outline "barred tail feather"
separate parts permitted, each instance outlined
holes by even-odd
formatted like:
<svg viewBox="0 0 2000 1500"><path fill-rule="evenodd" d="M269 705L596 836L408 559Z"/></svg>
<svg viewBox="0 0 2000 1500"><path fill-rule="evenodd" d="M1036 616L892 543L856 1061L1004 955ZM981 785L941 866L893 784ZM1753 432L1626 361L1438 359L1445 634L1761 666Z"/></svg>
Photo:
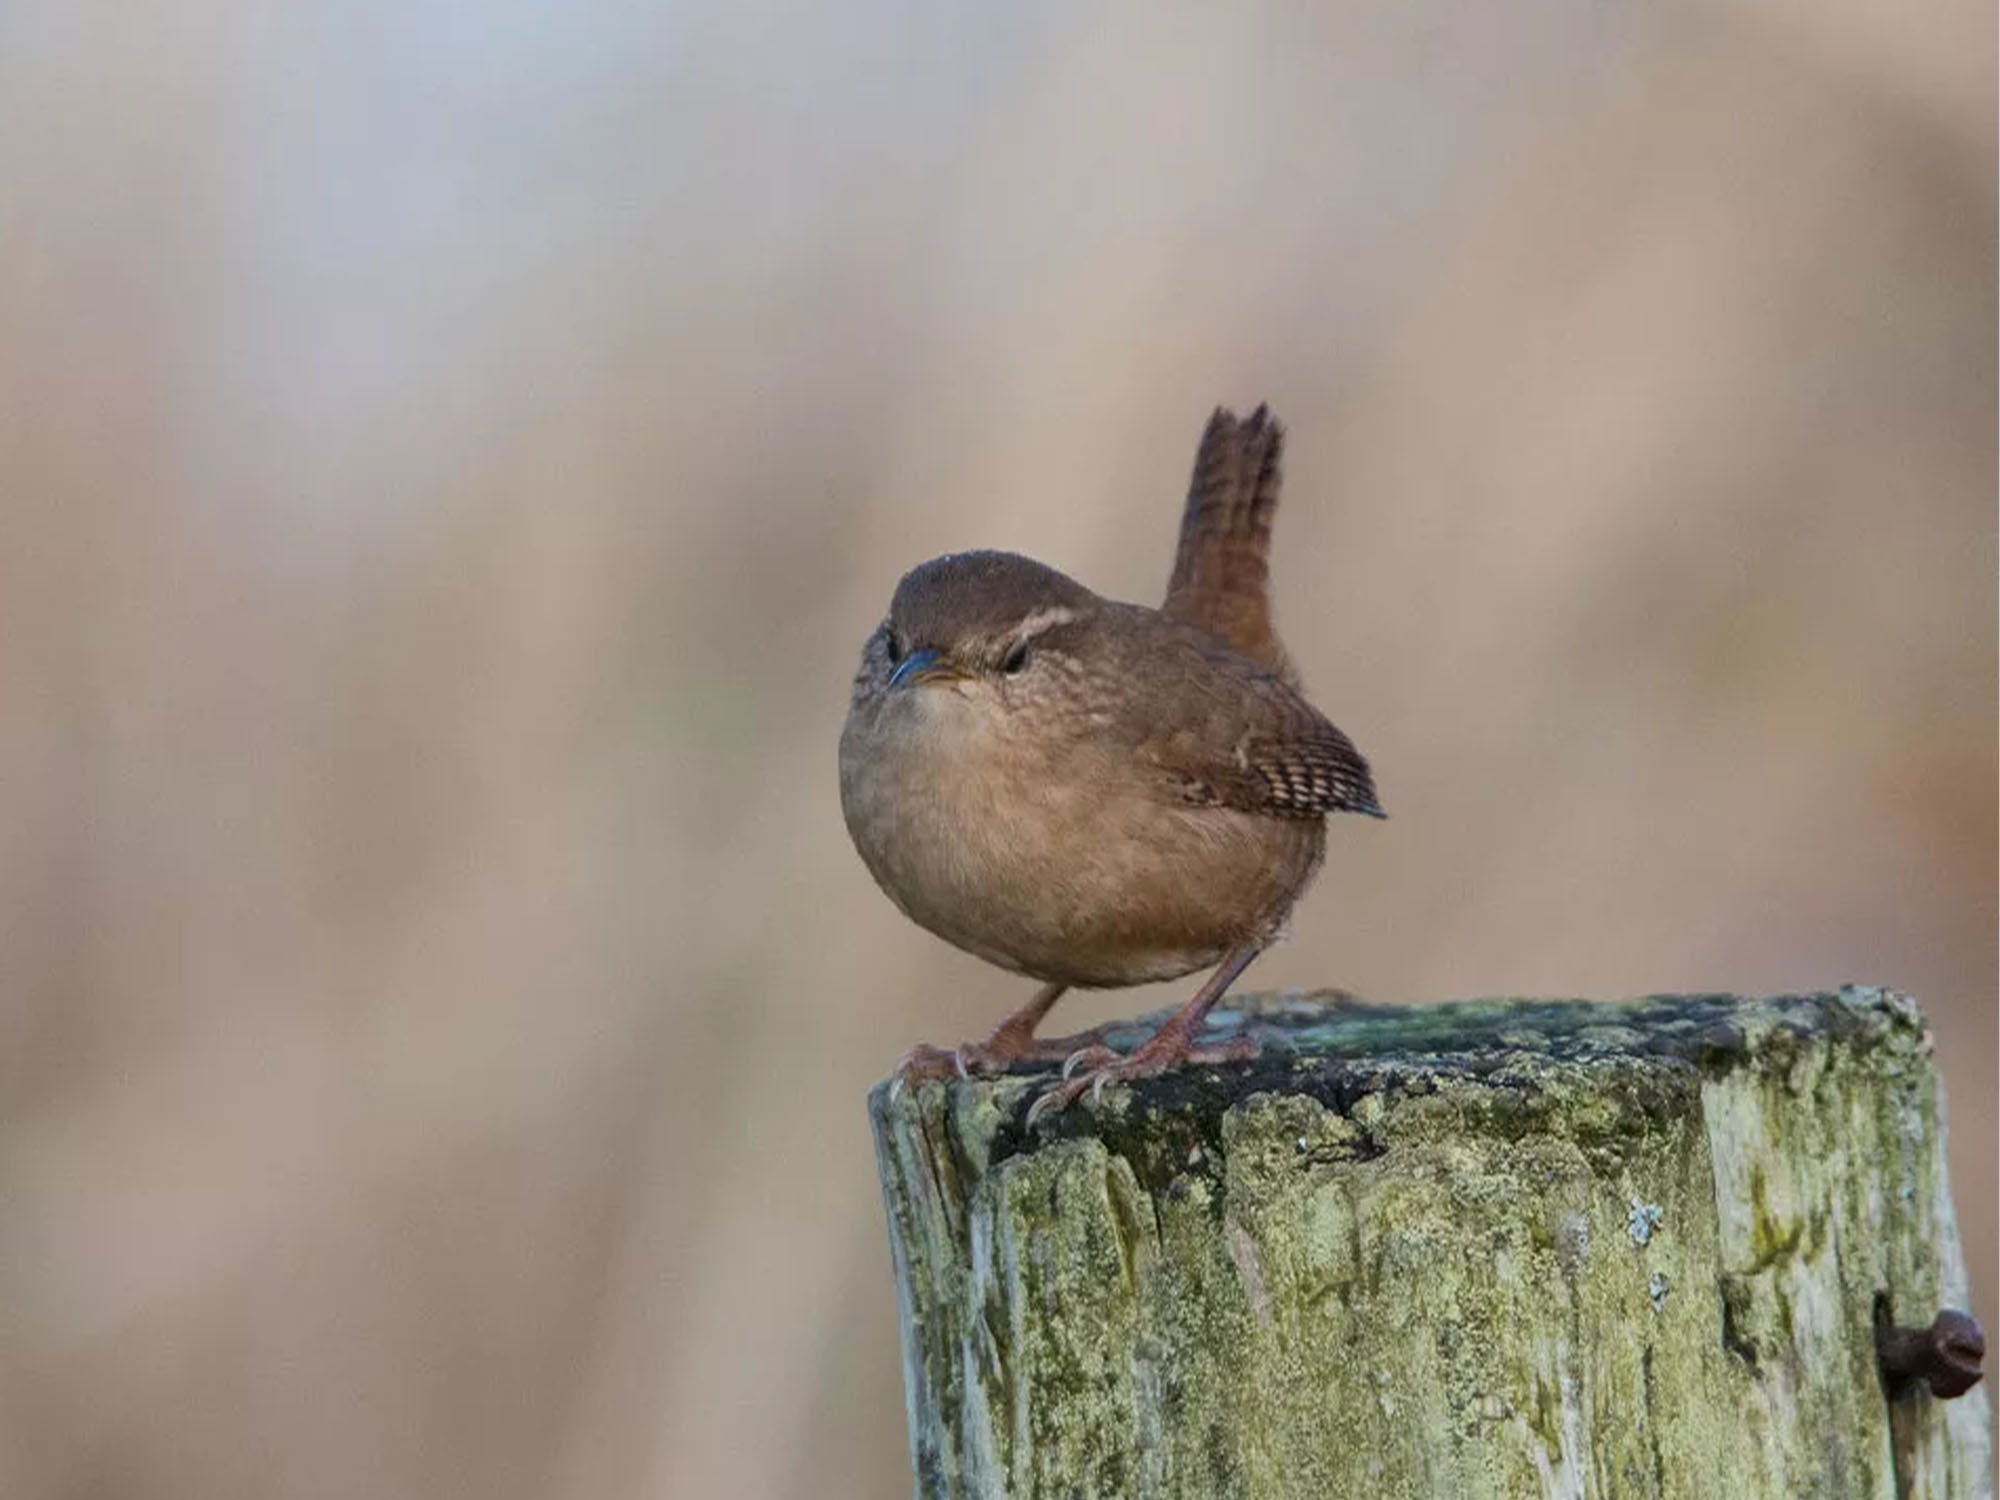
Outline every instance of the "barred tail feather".
<svg viewBox="0 0 2000 1500"><path fill-rule="evenodd" d="M1261 404L1246 420L1219 407L1209 420L1197 452L1175 562L1162 611L1203 628L1290 681L1294 675L1273 627L1268 591L1270 538L1282 481L1283 428Z"/></svg>

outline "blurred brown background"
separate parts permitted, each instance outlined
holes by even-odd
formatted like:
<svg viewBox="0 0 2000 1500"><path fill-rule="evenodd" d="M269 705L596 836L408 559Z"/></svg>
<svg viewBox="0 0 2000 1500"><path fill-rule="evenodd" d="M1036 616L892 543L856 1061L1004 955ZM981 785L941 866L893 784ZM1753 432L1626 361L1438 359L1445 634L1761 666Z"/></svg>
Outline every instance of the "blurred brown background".
<svg viewBox="0 0 2000 1500"><path fill-rule="evenodd" d="M1270 399L1293 433L1276 583L1283 625L1317 697L1374 759L1392 822L1341 825L1329 869L1256 984L1341 984L1380 999L1898 983L1929 1006L1952 1095L1954 1166L1980 1316L1995 1320L1995 32L1987 0L1353 5L1108 18L1087 7L394 4L135 6L76 1L0 8L0 800L0 1111L0 1493L10 1497L871 1497L908 1493L894 1315L861 1096L909 1043L973 1035L1026 991L911 927L874 891L840 827L833 756L855 652L906 565L970 544L1025 549L1120 597L1157 595L1193 442L1211 405ZM1066 1005L1074 1023L1176 999L1180 986Z"/></svg>

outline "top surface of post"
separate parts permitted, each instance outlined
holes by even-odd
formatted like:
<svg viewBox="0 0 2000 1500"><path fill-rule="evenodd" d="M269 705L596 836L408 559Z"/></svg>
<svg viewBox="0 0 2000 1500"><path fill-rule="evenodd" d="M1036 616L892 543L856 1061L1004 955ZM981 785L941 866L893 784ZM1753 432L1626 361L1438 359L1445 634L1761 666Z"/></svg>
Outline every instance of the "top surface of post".
<svg viewBox="0 0 2000 1500"><path fill-rule="evenodd" d="M1503 1088L1539 1088L1583 1070L1689 1075L1724 1072L1820 1038L1863 1046L1894 1039L1927 1055L1931 1041L1920 1009L1908 995L1880 987L1849 986L1840 990L1752 999L1725 994L1660 995L1616 1002L1573 999L1498 998L1406 1005L1365 1002L1338 990L1237 995L1211 1013L1205 1043L1249 1036L1260 1044L1260 1055L1245 1063L1184 1069L1121 1086L1055 1115L1029 1135L1021 1130L1029 1103L1054 1071L1049 1064L1022 1064L996 1078L956 1081L951 1087L980 1095L980 1107L1011 1117L1006 1152L1032 1151L1038 1142L1069 1138L1141 1110L1217 1114L1238 1101L1269 1093L1310 1095L1347 1113L1359 1097L1462 1080ZM1150 1034L1166 1011L1115 1024L1105 1035L1109 1046L1126 1051ZM880 1122L895 1105L887 1079L870 1093L871 1112Z"/></svg>

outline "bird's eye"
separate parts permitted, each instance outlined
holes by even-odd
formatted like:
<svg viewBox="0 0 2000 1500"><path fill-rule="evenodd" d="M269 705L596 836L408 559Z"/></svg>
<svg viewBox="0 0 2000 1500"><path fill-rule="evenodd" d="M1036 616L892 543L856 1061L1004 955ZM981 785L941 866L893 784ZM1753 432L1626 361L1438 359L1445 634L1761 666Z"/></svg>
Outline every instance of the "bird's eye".
<svg viewBox="0 0 2000 1500"><path fill-rule="evenodd" d="M905 653L902 643L893 628L885 624L883 630L888 660L891 665L899 663Z"/></svg>
<svg viewBox="0 0 2000 1500"><path fill-rule="evenodd" d="M1029 646L1027 640L1019 640L1012 645L1000 662L1001 671L1010 675L1018 673L1026 667L1029 657Z"/></svg>

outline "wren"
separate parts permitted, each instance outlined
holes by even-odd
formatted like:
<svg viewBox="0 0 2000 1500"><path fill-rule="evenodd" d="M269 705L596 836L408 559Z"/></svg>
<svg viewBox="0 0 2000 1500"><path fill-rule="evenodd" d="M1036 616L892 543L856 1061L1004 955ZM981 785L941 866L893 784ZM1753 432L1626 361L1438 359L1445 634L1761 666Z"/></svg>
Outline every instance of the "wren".
<svg viewBox="0 0 2000 1500"><path fill-rule="evenodd" d="M884 620L864 645L838 754L842 807L851 838L877 883L910 919L968 953L1043 982L1035 997L981 1042L913 1049L899 1066L898 1079L1003 1069L1020 1060L1066 1061L1062 1079L1036 1101L1035 1114L1109 1083L1254 1054L1254 1044L1199 1045L1204 1018L1229 985L1278 935L1322 864L1329 813L1382 815L1368 765L1351 741L1307 701L1274 628L1268 594L1270 536L1281 483L1283 429L1262 405L1246 421L1218 408L1201 437L1167 594L1159 609L1107 600L1052 567L1009 552L975 551L933 558L902 577ZM1132 986L1214 968L1211 978L1151 1039L1124 1057L1083 1036L1040 1040L1034 1030L1067 988Z"/></svg>

